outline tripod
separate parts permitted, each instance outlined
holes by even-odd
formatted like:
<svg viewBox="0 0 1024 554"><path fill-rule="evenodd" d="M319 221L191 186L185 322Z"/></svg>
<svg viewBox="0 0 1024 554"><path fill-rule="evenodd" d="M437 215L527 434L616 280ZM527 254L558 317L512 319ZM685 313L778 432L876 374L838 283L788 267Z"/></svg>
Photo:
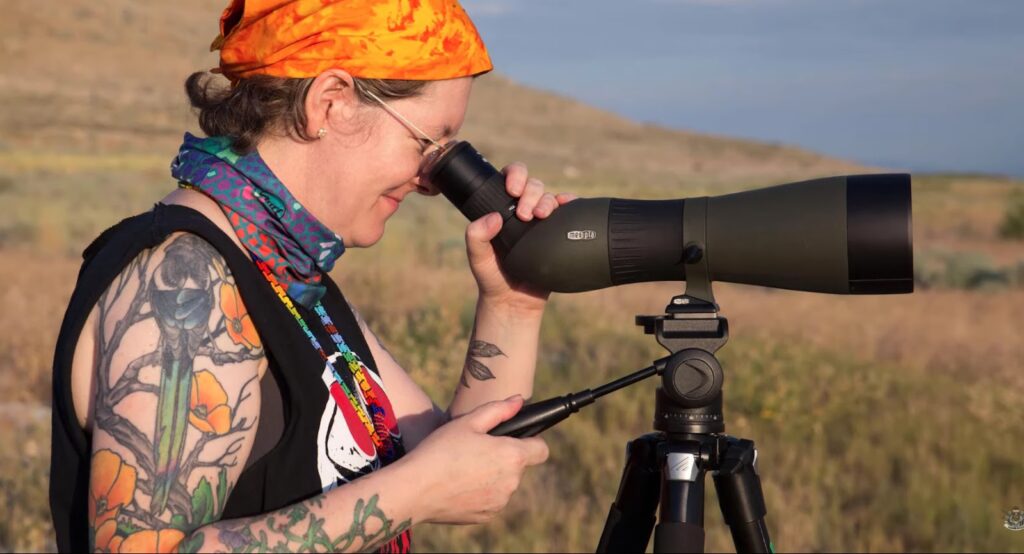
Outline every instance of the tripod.
<svg viewBox="0 0 1024 554"><path fill-rule="evenodd" d="M765 522L766 509L756 464L757 454L753 441L723 435L722 393L723 371L714 354L727 340L727 321L717 315L714 304L685 296L675 298L669 309L680 307L664 316L637 316L637 322L672 352L661 372L663 385L656 390L654 427L658 432L637 437L627 445L626 463L616 498L610 509L597 552L638 552L646 549L653 528L655 533L654 552L704 552L704 476L711 471L723 517L730 529L737 552L773 552ZM655 509L659 515L655 527Z"/></svg>
<svg viewBox="0 0 1024 554"><path fill-rule="evenodd" d="M616 498L611 508L596 552L644 552L654 529L654 552L704 552L704 476L711 471L725 522L729 526L737 552L774 552L764 520L766 509L756 464L757 454L753 441L726 436L722 407L723 369L714 354L728 339L728 321L719 315L710 284L706 259L699 240L687 246L683 256L687 267L687 293L673 298L662 316L636 316L636 322L672 354L655 361L653 365L600 387L524 406L517 415L489 431L494 436L533 437L604 395L654 375L662 376L662 384L655 393L655 431L628 442L626 462ZM703 228L696 223L688 236L703 238Z"/></svg>
<svg viewBox="0 0 1024 554"><path fill-rule="evenodd" d="M722 407L723 368L713 354L728 340L728 320L718 315L715 303L686 294L674 298L662 316L637 316L636 321L673 354L655 361L653 365L598 388L525 405L518 415L493 429L491 435L525 437L538 434L606 394L654 375L662 375L662 385L656 390L654 427L656 431L637 438L628 443L626 462L615 501L611 508L596 552L643 552L654 529L654 552L704 552L704 476L711 471L724 520L730 529L737 552L774 552L764 520L766 509L756 463L758 455L752 441L722 434L725 428ZM711 297L710 291L700 296Z"/></svg>

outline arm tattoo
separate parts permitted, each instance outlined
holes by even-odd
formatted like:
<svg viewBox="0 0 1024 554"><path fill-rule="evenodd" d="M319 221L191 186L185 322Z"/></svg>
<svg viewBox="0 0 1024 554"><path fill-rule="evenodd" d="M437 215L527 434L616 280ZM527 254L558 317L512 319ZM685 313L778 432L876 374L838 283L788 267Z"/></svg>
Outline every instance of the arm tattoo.
<svg viewBox="0 0 1024 554"><path fill-rule="evenodd" d="M93 452L90 508L96 507L89 527L93 548L112 552L119 548L153 550L162 542L180 541L192 530L221 517L229 486L227 470L238 464L245 433L254 427L256 420L238 416L240 406L252 395L246 389L258 379L254 376L230 393L237 399L232 403L222 384L210 369L197 370L194 363L201 357L208 361L203 366L215 369L224 364L256 360L264 356L259 338L219 253L204 240L186 233L171 240L163 249L164 257L150 272L155 250L145 251L132 261L99 300L99 356L96 378L95 428L109 435L130 458L108 448ZM129 330L144 322L158 331L155 349L132 360L113 383L112 364ZM139 393L147 395L156 407L155 423L149 429L122 416L115 410L127 397ZM215 340L224 327L235 350L223 351ZM140 374L151 367L157 384L142 381ZM115 305L128 305L123 315L110 314ZM190 490L195 471L202 471L202 476ZM148 496L148 504L138 502Z"/></svg>
<svg viewBox="0 0 1024 554"><path fill-rule="evenodd" d="M106 448L93 452L90 497L90 541L94 551L161 551L175 543L183 553L223 547L232 552L368 550L392 540L411 526L411 519L397 524L378 507L378 495L356 501L348 531L334 536L324 528L329 516L318 497L261 516L232 521L219 521L232 485L227 470L238 466L246 432L254 428L257 419L239 416L239 409L253 394L246 389L258 379L254 375L230 393L237 399L229 403L229 394L213 372L196 367L199 358L212 369L262 358L264 354L260 340L220 255L204 240L186 233L168 242L163 257L152 269L155 251L145 251L132 261L98 303L100 324L95 427L113 438L122 454ZM128 331L143 322L158 331L155 349L128 362L123 373L113 380L112 365ZM149 395L157 408L153 427L141 426L114 411L126 398L139 393ZM112 316L113 307L128 304L123 316ZM146 371L155 376L156 385L139 377Z"/></svg>
<svg viewBox="0 0 1024 554"><path fill-rule="evenodd" d="M280 510L269 515L242 521L218 523L212 526L216 531L218 541L234 553L263 552L342 552L355 550L364 551L376 548L398 536L411 526L411 520L406 520L396 525L378 506L378 495L374 495L368 500L360 499L354 504L352 524L345 533L333 536L325 530L326 515L322 513L320 499L314 499ZM197 534L199 546L203 543L202 537L207 531Z"/></svg>
<svg viewBox="0 0 1024 554"><path fill-rule="evenodd" d="M487 358L499 356L503 356L507 357L497 346L491 343L479 340L472 340L469 347L461 379L461 384L468 388L470 386L466 378L466 374L479 381L495 379L494 375L490 368L475 358Z"/></svg>

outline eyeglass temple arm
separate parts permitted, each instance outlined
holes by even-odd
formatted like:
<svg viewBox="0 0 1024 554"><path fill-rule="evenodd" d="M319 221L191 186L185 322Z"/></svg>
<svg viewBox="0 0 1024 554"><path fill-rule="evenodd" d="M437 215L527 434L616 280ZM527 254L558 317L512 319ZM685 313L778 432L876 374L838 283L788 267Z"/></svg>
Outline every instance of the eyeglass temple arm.
<svg viewBox="0 0 1024 554"><path fill-rule="evenodd" d="M373 93L364 89L360 89L366 94L380 104L383 108L421 136L423 138L429 141L438 148L443 150L444 146L439 143L424 132L398 112Z"/></svg>

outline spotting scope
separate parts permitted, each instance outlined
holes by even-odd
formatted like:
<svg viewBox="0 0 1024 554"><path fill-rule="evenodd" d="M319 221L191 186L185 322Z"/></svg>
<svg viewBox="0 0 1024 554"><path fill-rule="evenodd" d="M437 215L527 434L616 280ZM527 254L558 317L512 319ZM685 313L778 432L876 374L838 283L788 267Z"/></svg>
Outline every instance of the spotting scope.
<svg viewBox="0 0 1024 554"><path fill-rule="evenodd" d="M505 177L465 140L448 145L427 170L426 176L468 219L474 220L493 211L503 214L502 232L492 241L505 272L512 278L553 292L580 292L637 282L686 280L686 267L704 256L711 280L796 290L844 294L910 293L913 289L910 174L872 174L829 177L716 196L668 200L640 200L616 198L581 198L563 205L545 219L523 222L515 216L517 200L506 193Z"/></svg>

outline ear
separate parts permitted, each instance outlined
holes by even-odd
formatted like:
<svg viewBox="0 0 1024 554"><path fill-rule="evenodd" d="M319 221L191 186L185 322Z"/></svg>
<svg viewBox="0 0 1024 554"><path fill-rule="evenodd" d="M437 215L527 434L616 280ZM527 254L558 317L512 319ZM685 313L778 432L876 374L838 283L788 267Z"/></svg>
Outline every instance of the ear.
<svg viewBox="0 0 1024 554"><path fill-rule="evenodd" d="M331 130L333 120L335 127L338 121L348 121L354 118L362 105L355 90L353 77L346 71L339 69L331 69L322 73L314 79L308 90L304 105L307 119L306 134L310 137L316 137L320 128Z"/></svg>

